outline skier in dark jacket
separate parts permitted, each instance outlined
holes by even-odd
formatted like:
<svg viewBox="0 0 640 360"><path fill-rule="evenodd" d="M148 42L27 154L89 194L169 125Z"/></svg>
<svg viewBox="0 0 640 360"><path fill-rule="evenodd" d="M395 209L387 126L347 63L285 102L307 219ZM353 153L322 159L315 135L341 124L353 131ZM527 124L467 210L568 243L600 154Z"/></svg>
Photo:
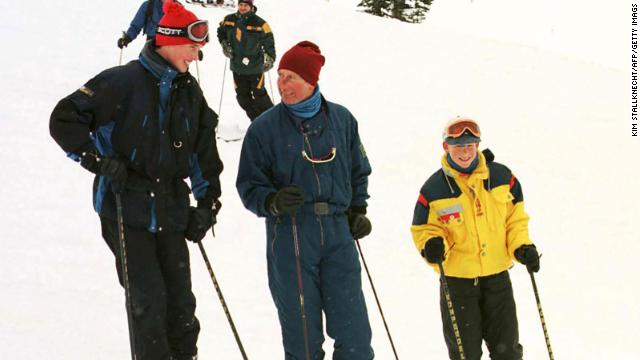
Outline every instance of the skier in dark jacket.
<svg viewBox="0 0 640 360"><path fill-rule="evenodd" d="M117 41L117 46L121 49L125 47L137 37L141 31L147 36L147 40L155 39L158 23L164 14L163 11L163 3L172 2L175 0L146 0L141 4L132 21L128 29Z"/></svg>
<svg viewBox="0 0 640 360"><path fill-rule="evenodd" d="M273 106L272 102L266 90L264 73L269 71L273 66L276 55L273 34L269 25L263 19L256 15L257 8L253 4L253 0L239 0L238 5L238 11L225 17L218 28L217 32L218 40L222 47L224 55L230 59L230 68L233 73L237 100L240 105L252 121L263 112Z"/></svg>
<svg viewBox="0 0 640 360"><path fill-rule="evenodd" d="M120 283L124 285L120 252L115 191L120 194L124 228L126 261L132 307L132 321L137 359L195 359L197 352L196 343L200 328L195 312L195 298L192 292L188 249L184 238L199 242L215 222L221 192L219 178L222 168L215 141L216 114L209 108L197 82L188 72L188 64L197 59L199 48L204 45L209 26L177 3L165 3L165 14L158 26L170 35L158 34L155 40L147 43L136 61L103 71L79 89L59 102L53 111L50 121L50 134L70 157L95 174L93 203L101 221L103 238L115 256ZM190 207L190 190L197 201L197 207ZM183 180L190 177L191 189Z"/></svg>
<svg viewBox="0 0 640 360"><path fill-rule="evenodd" d="M283 102L261 114L250 126L243 143L236 185L245 207L259 216L266 217L268 274L271 293L278 310L286 359L321 359L325 356L322 347L324 340L322 318L323 310L327 321L327 334L335 340L333 360L372 360L371 331L361 284L361 269L354 240L369 235L372 226L366 215L368 178L371 168L359 136L357 121L345 107L324 100L317 83L320 71L325 60L316 44L305 41L298 44L284 54L279 64L278 86Z"/></svg>

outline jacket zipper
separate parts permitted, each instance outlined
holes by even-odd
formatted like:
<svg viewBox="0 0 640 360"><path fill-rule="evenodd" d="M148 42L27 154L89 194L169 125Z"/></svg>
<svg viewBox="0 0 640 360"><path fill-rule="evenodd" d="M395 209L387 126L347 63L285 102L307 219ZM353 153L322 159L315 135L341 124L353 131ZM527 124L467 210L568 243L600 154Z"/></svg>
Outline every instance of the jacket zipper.
<svg viewBox="0 0 640 360"><path fill-rule="evenodd" d="M317 214L316 217L320 227L320 242L321 246L324 246L324 232L321 217ZM311 163L314 175L316 179L318 190L318 195L320 196L322 192L321 191L321 185L318 174L317 173L316 168L314 163ZM310 142L307 134L303 132L303 135L305 142L307 145L312 158L314 157Z"/></svg>
<svg viewBox="0 0 640 360"><path fill-rule="evenodd" d="M321 195L321 186L318 174L317 173L314 163L311 163L315 178L317 183L318 189L318 195ZM314 156L312 150L311 145L309 141L308 136L307 134L303 132L303 136L306 143L309 148L312 159Z"/></svg>

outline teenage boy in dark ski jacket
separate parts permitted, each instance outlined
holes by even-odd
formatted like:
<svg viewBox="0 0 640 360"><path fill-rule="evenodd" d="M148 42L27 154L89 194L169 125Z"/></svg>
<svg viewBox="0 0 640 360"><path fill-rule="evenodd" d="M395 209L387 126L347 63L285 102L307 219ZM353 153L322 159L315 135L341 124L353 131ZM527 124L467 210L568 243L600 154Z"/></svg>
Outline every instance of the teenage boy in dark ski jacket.
<svg viewBox="0 0 640 360"><path fill-rule="evenodd" d="M368 178L371 168L359 136L357 121L345 107L324 100L317 83L320 71L325 59L315 44L305 41L291 48L280 60L278 84L282 102L264 113L250 125L243 143L236 185L245 207L260 217L266 217L267 233L266 245L269 285L279 316L286 359L321 359L325 356L322 347L324 340L322 318L323 310L327 323L327 334L335 340L333 360L369 360L373 358L370 327L361 284L361 268L354 240L370 234L371 224L366 215ZM306 319L306 330L301 319L302 304Z"/></svg>
<svg viewBox="0 0 640 360"><path fill-rule="evenodd" d="M264 73L269 71L273 66L276 55L273 34L269 25L263 19L256 15L257 8L253 4L253 0L239 0L238 5L238 11L233 14L227 15L220 24L217 31L218 40L222 47L224 55L230 59L230 68L233 73L237 101L252 121L263 112L273 106L272 102L266 90Z"/></svg>
<svg viewBox="0 0 640 360"><path fill-rule="evenodd" d="M184 29L170 36L158 34L155 40L147 43L136 61L103 71L75 92L60 101L53 111L50 122L51 135L70 157L95 174L93 204L100 218L103 238L115 256L120 283L124 285L121 263L115 191L121 196L126 256L132 309L132 321L137 359L195 359L197 352L196 343L200 328L195 312L195 298L192 292L188 249L184 238L199 242L216 221L221 191L219 178L222 168L215 141L216 114L208 107L198 83L188 72L188 65L196 59L208 33L208 25L177 3L170 2L164 6L165 14L158 25L162 29ZM189 188L184 179L188 177L191 183L191 191L197 201L197 207L190 207Z"/></svg>
<svg viewBox="0 0 640 360"><path fill-rule="evenodd" d="M420 191L414 214L411 230L416 247L427 261L439 272L438 263L442 263L448 284L466 359L479 360L482 354L481 346L484 338L492 359L522 360L523 352L519 340L515 301L508 271L514 259L526 265L529 272L539 271L539 256L528 235L528 216L524 209L523 195L520 183L506 166L493 161L493 155L487 150L483 153L478 151L481 133L478 124L471 119L457 118L448 123L443 134L443 145L445 152L441 160L442 167L427 180ZM460 359L445 296L441 285L440 302L444 336L450 359Z"/></svg>
<svg viewBox="0 0 640 360"><path fill-rule="evenodd" d="M140 6L129 26L128 30L117 40L117 46L121 49L125 47L137 37L141 31L147 36L147 40L151 40L155 38L158 24L163 15L163 5L168 2L172 2L175 0L145 0Z"/></svg>

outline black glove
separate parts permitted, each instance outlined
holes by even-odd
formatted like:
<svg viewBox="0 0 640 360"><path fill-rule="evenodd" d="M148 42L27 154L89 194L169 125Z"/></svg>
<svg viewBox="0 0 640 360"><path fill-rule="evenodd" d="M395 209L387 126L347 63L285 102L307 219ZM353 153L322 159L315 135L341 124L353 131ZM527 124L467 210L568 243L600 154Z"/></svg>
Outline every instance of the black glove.
<svg viewBox="0 0 640 360"><path fill-rule="evenodd" d="M223 53L227 58L232 59L233 57L233 50L231 46L232 45L225 41L220 42L220 44L222 47Z"/></svg>
<svg viewBox="0 0 640 360"><path fill-rule="evenodd" d="M267 72L273 68L274 62L275 59L268 54L265 53L264 56L264 72Z"/></svg>
<svg viewBox="0 0 640 360"><path fill-rule="evenodd" d="M445 249L443 237L437 236L439 237L434 237L428 240L424 248L420 254L430 263L439 263L444 261L444 253Z"/></svg>
<svg viewBox="0 0 640 360"><path fill-rule="evenodd" d="M208 207L191 207L190 210L189 219L185 235L188 240L195 242L201 241L205 236L207 231L215 225L217 221L216 216L219 209L219 202L215 201L216 207L212 208Z"/></svg>
<svg viewBox="0 0 640 360"><path fill-rule="evenodd" d="M350 230L351 233L354 239L358 240L370 234L372 227L370 220L366 216L366 207L352 207L348 209L347 214Z"/></svg>
<svg viewBox="0 0 640 360"><path fill-rule="evenodd" d="M121 37L117 40L117 44L118 48L122 49L123 47L127 47L127 45L133 40L125 33L123 33L122 37Z"/></svg>
<svg viewBox="0 0 640 360"><path fill-rule="evenodd" d="M88 151L90 152L83 152L80 163L84 168L95 174L105 176L115 183L124 183L127 178L127 168L125 163L115 158L103 157L96 154L96 152Z"/></svg>
<svg viewBox="0 0 640 360"><path fill-rule="evenodd" d="M302 190L298 187L294 185L285 187L274 193L268 195L265 204L266 209L273 215L280 215L286 213L295 213L304 203L304 196Z"/></svg>
<svg viewBox="0 0 640 360"><path fill-rule="evenodd" d="M524 265L526 265L527 269L530 273L539 271L540 267L539 255L535 246L536 245L523 245L514 251L514 255L517 260Z"/></svg>

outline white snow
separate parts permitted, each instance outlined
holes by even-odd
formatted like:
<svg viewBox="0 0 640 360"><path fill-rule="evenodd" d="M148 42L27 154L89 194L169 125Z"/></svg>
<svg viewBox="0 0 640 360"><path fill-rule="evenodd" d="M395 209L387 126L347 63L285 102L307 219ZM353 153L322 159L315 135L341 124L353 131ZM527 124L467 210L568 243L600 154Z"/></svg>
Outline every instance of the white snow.
<svg viewBox="0 0 640 360"><path fill-rule="evenodd" d="M414 25L369 16L355 9L356 0L255 0L261 14L274 30L279 57L296 42L306 39L316 42L328 59L319 82L327 99L346 105L359 120L361 134L375 172L370 179L372 235L360 241L401 359L446 358L438 304L438 278L416 252L408 232L419 187L439 167L441 125L459 113L476 118L484 129L483 146L492 148L497 161L507 164L523 183L531 236L544 256L537 279L554 353L558 359L638 359L636 327L640 320L637 273L640 253L638 189L640 141L630 134L630 70L631 6L629 2L486 0L436 0L424 24ZM0 120L0 240L0 350L6 359L126 359L129 355L123 292L117 282L113 257L101 238L98 220L91 207L91 175L65 156L48 134L48 117L55 104L100 71L118 64L117 38L128 25L140 1L17 1L0 3L0 31L3 39ZM283 358L278 320L267 286L264 223L243 208L234 187L240 143L218 143L224 163L222 208L214 239L207 238L204 244L250 359L279 359ZM241 359L197 246L190 244L194 291L198 300L197 314L202 324L199 345L201 359ZM518 309L521 337L526 359L546 359L546 348L528 275L520 264L511 270ZM206 46L198 74L211 107L218 112L224 59L216 41ZM377 360L393 358L370 288L363 274ZM230 72L226 73L221 123L247 128L248 121L236 103ZM188 6L200 16L209 19L214 29L226 11ZM135 59L144 41L137 39L123 52L125 61ZM272 70L270 80L275 90L276 74ZM330 358L331 342L324 344Z"/></svg>

